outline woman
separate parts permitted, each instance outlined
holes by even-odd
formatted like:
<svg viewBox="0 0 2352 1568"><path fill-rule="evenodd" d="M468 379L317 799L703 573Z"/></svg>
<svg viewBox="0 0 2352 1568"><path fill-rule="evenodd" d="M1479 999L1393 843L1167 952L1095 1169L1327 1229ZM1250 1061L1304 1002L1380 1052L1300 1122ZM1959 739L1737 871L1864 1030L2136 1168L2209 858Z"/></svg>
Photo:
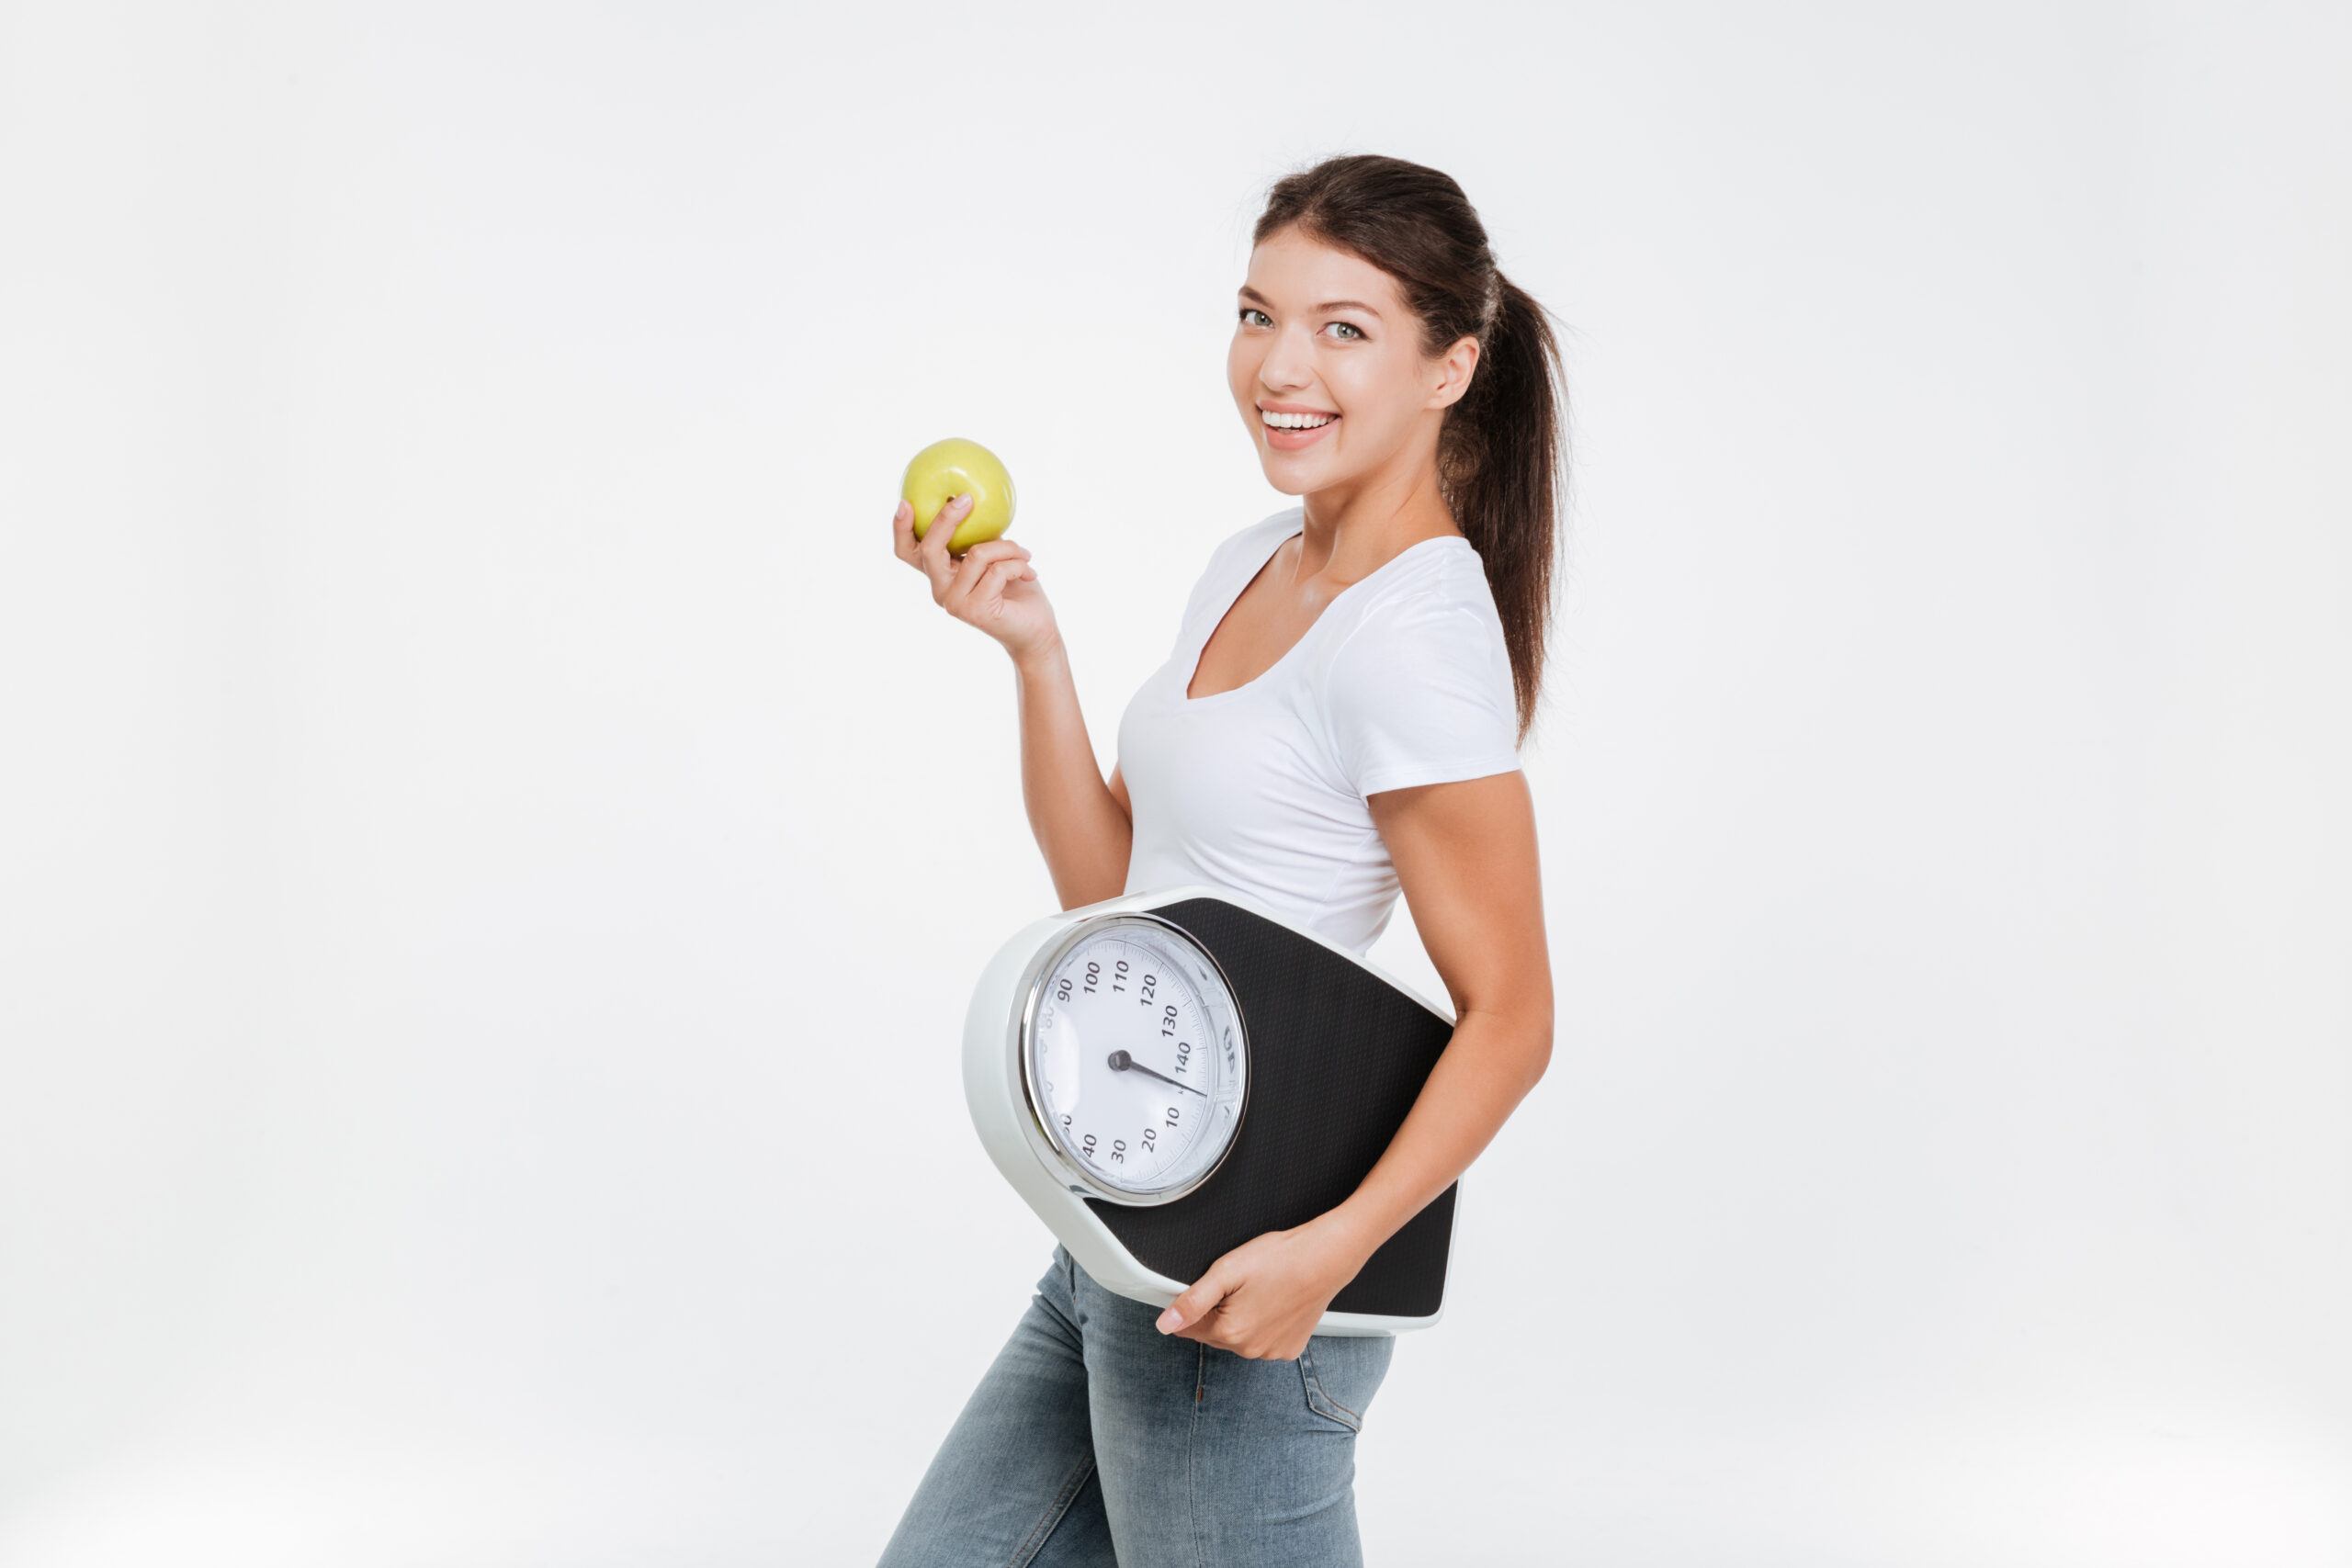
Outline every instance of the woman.
<svg viewBox="0 0 2352 1568"><path fill-rule="evenodd" d="M886 1565L1356 1564L1352 1442L1396 1341L1312 1336L1325 1307L1385 1239L1461 1175L1546 1067L1553 1012L1532 802L1516 756L1539 695L1555 537L1557 350L1543 311L1497 271L1475 209L1445 175L1392 158L1336 158L1276 184L1258 224L1229 355L1229 384L1271 483L1304 501L1220 545L1193 592L1172 657L1127 706L1109 781L1099 773L1055 620L1024 547L1006 537L946 553L969 499L953 501L918 543L906 505L894 519L898 555L927 574L937 604L1001 642L1017 669L1024 794L1032 826L1065 908L1184 882L1242 889L1361 953L1384 930L1400 888L1458 1012L1453 1038L1385 1155L1348 1201L1306 1225L1261 1235L1226 1255L1164 1312L1105 1292L1059 1247L1024 1316L942 1446L884 1555Z"/></svg>

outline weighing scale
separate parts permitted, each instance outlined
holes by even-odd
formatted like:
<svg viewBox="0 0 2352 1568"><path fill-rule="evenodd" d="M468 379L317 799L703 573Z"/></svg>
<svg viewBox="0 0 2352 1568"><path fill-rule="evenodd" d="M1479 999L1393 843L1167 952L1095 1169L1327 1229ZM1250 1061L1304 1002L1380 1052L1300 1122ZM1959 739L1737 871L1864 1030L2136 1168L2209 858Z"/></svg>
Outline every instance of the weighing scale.
<svg viewBox="0 0 2352 1568"><path fill-rule="evenodd" d="M1263 1233L1300 1225L1344 1201L1384 1153L1453 1034L1453 1014L1373 964L1244 895L1202 884L1117 897L1043 918L1006 941L984 971L967 1011L964 1068L967 1104L984 1146L1000 1171L1093 1279L1114 1293L1158 1307L1169 1303L1220 1256ZM1333 1299L1316 1333L1376 1336L1432 1325L1442 1316L1458 1182L1403 1225Z"/></svg>

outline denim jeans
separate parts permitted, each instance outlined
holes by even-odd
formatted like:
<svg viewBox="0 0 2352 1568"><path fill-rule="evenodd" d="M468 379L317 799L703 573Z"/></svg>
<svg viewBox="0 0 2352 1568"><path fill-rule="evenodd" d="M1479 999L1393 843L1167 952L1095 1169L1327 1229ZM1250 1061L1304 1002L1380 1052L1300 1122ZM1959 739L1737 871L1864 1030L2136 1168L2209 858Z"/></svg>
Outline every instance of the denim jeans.
<svg viewBox="0 0 2352 1568"><path fill-rule="evenodd" d="M1393 1354L1393 1338L1316 1337L1297 1360L1251 1359L1156 1330L1157 1309L1105 1292L1059 1246L1031 1304L944 1439L883 1554L882 1568L1355 1568L1361 1562L1352 1494L1354 1438Z"/></svg>

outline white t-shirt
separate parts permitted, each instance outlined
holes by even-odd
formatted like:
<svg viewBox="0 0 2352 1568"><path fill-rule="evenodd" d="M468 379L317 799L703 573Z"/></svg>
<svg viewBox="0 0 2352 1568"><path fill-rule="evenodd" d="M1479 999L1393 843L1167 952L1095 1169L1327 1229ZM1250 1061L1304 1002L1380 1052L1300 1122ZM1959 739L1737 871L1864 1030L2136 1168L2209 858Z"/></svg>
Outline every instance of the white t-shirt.
<svg viewBox="0 0 2352 1568"><path fill-rule="evenodd" d="M1374 825L1365 798L1380 791L1515 771L1519 766L1514 689L1503 631L1477 551L1463 536L1419 541L1335 596L1299 641L1269 670L1243 686L1193 700L1184 694L1213 630L1280 546L1303 530L1303 509L1293 508L1235 534L1217 547L1191 595L1170 659L1136 691L1118 727L1118 761L1135 812L1128 894L1198 881L1247 893L1361 955L1386 929L1399 887L1389 852Z"/></svg>

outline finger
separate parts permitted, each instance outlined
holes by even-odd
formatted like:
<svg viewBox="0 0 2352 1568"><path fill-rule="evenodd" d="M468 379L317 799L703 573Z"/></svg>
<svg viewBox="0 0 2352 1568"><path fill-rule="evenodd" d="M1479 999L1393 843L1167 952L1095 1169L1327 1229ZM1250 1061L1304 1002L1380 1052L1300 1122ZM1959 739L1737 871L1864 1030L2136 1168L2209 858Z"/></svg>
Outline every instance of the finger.
<svg viewBox="0 0 2352 1568"><path fill-rule="evenodd" d="M971 555L977 553L977 547L966 557L967 564L958 570L956 581L950 588L945 604L951 612L967 619L986 614L991 602L1000 599L1005 588L1025 569L1025 562L1010 558L976 565L971 563Z"/></svg>
<svg viewBox="0 0 2352 1568"><path fill-rule="evenodd" d="M1173 1331L1170 1337L1184 1338L1238 1355L1248 1356L1253 1326L1232 1321L1231 1297L1226 1303L1213 1308L1188 1326Z"/></svg>
<svg viewBox="0 0 2352 1568"><path fill-rule="evenodd" d="M902 499L893 513L894 549L899 558L920 569L920 562L915 558L916 539L912 531L913 509L910 503Z"/></svg>
<svg viewBox="0 0 2352 1568"><path fill-rule="evenodd" d="M1179 1295L1160 1315L1155 1325L1162 1334L1170 1334L1196 1325L1201 1318L1216 1308L1227 1293L1227 1287L1222 1276L1213 1267L1209 1273Z"/></svg>
<svg viewBox="0 0 2352 1568"><path fill-rule="evenodd" d="M947 570L955 574L955 585L950 585L950 592L978 579L982 567L990 567L1001 559L1014 559L1018 562L1028 562L1028 550L1007 538L985 538L960 555L949 555ZM938 526L948 526L944 519Z"/></svg>
<svg viewBox="0 0 2352 1568"><path fill-rule="evenodd" d="M946 604L954 589L961 558L950 552L947 547L955 529L968 511L968 502L959 511L956 498L943 505L926 530L913 558L931 580L935 603Z"/></svg>
<svg viewBox="0 0 2352 1568"><path fill-rule="evenodd" d="M966 596L981 586L982 572L1002 564L1023 567L1027 564L1028 553L1023 547L1008 540L1000 539L975 544L960 557L952 558L954 579L947 592L947 600Z"/></svg>
<svg viewBox="0 0 2352 1568"><path fill-rule="evenodd" d="M933 562L944 565L950 558L949 543L956 526L968 516L976 502L968 491L951 498L940 509L922 536L922 550Z"/></svg>
<svg viewBox="0 0 2352 1568"><path fill-rule="evenodd" d="M973 563L989 564L1008 557L1026 561L1031 554L1023 546L1005 536L975 543L957 558L967 566Z"/></svg>

